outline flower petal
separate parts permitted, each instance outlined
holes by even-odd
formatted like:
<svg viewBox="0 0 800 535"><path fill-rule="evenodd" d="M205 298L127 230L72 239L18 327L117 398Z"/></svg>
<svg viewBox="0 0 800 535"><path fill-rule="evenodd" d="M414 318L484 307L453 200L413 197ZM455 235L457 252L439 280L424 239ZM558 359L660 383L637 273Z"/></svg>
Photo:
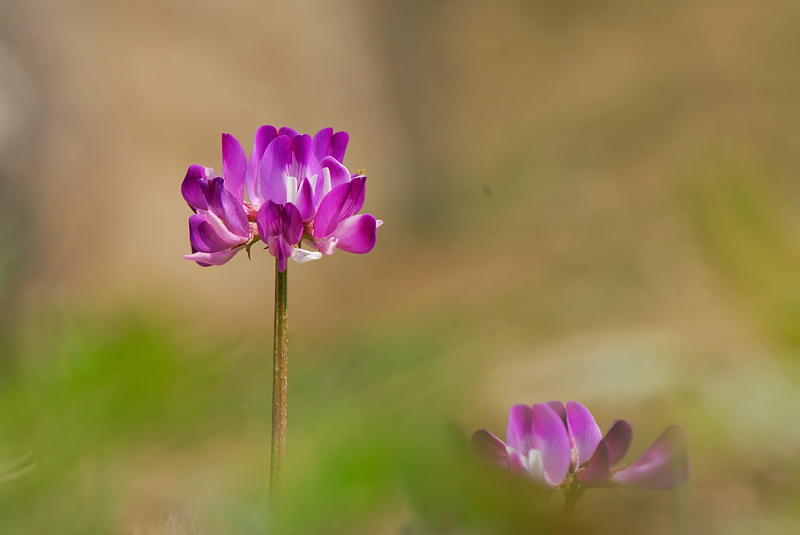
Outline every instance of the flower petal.
<svg viewBox="0 0 800 535"><path fill-rule="evenodd" d="M283 220L285 229L282 234L290 245L295 245L299 243L303 235L303 221L299 211L293 204L287 203L284 207L284 211Z"/></svg>
<svg viewBox="0 0 800 535"><path fill-rule="evenodd" d="M328 156L321 160L321 167L329 169L331 178L331 188L334 188L340 185L348 183L351 179L351 174L345 166L331 156Z"/></svg>
<svg viewBox="0 0 800 535"><path fill-rule="evenodd" d="M376 234L377 224L375 218L369 214L362 214L350 217L341 222L330 237L337 239L336 248L340 249L346 252L357 254L364 254L369 252L374 248L376 241Z"/></svg>
<svg viewBox="0 0 800 535"><path fill-rule="evenodd" d="M227 231L222 223L213 213L203 211L202 213L194 214L189 218L189 228L190 240L193 250L206 253L212 253L222 251L242 244L245 240Z"/></svg>
<svg viewBox="0 0 800 535"><path fill-rule="evenodd" d="M333 132L333 128L328 127L322 129L315 134L313 138L313 147L316 158L321 161L324 158L329 155L330 143Z"/></svg>
<svg viewBox="0 0 800 535"><path fill-rule="evenodd" d="M296 177L299 181L304 178L309 179L314 186L321 171L321 167L313 152L312 140L308 134L294 136L291 141L292 158L292 162L289 168L290 175Z"/></svg>
<svg viewBox="0 0 800 535"><path fill-rule="evenodd" d="M554 401L550 401L545 404L550 407L557 413L566 424L566 409L563 403L559 401L555 400Z"/></svg>
<svg viewBox="0 0 800 535"><path fill-rule="evenodd" d="M525 463L522 458L520 454L512 449L511 451L508 451L508 467L510 472L515 475L529 475Z"/></svg>
<svg viewBox="0 0 800 535"><path fill-rule="evenodd" d="M533 412L530 406L522 404L518 404L511 407L509 414L508 424L506 434L506 444L523 455L527 456L528 452L533 448Z"/></svg>
<svg viewBox="0 0 800 535"><path fill-rule="evenodd" d="M310 251L298 248L294 248L292 252L291 257L294 261L300 264L315 260L322 258L322 253L314 251Z"/></svg>
<svg viewBox="0 0 800 535"><path fill-rule="evenodd" d="M279 136L270 143L265 152L260 164L258 181L260 185L260 189L265 201L269 200L277 204L283 204L287 203L289 186L288 182L289 168L292 162L291 140L285 136Z"/></svg>
<svg viewBox="0 0 800 535"><path fill-rule="evenodd" d="M615 420L604 437L603 442L606 442L610 449L610 462L612 466L621 461L627 453L632 441L632 427L626 420Z"/></svg>
<svg viewBox="0 0 800 535"><path fill-rule="evenodd" d="M268 146L278 135L277 131L274 126L268 125L262 125L256 132L253 147L248 164L245 180L248 198L251 203L258 206L262 205L265 200L262 194L258 176L261 161Z"/></svg>
<svg viewBox="0 0 800 535"><path fill-rule="evenodd" d="M267 201L259 210L256 217L257 226L261 240L268 243L269 238L281 236L290 246L297 244L301 240L303 229L303 223L299 212L295 206L290 203L282 205ZM291 251L286 256L291 255Z"/></svg>
<svg viewBox="0 0 800 535"><path fill-rule="evenodd" d="M321 254L328 255L332 255L335 251L338 240L337 238L330 237L318 240L314 240L314 244L320 252Z"/></svg>
<svg viewBox="0 0 800 535"><path fill-rule="evenodd" d="M349 133L342 131L336 133L331 137L329 155L333 157L340 162L343 162L346 150L349 140Z"/></svg>
<svg viewBox="0 0 800 535"><path fill-rule="evenodd" d="M201 267L208 267L214 265L222 265L226 263L240 250L244 247L243 245L233 249L212 253L196 252L190 255L185 255L183 258L187 260L196 261Z"/></svg>
<svg viewBox="0 0 800 535"><path fill-rule="evenodd" d="M605 440L602 440L597 446L594 453L588 462L585 468L578 472L577 477L579 482L584 485L591 487L598 487L606 485L609 481L611 473L611 449Z"/></svg>
<svg viewBox="0 0 800 535"><path fill-rule="evenodd" d="M363 205L365 196L365 185L366 177L357 177L347 183L332 189L323 199L319 206L315 220L314 235L315 239L328 237L334 232L341 221L358 212Z"/></svg>
<svg viewBox="0 0 800 535"><path fill-rule="evenodd" d="M244 196L245 177L247 169L247 158L244 151L239 142L235 137L229 134L222 134L222 174L225 180L225 187L240 203L243 202Z"/></svg>
<svg viewBox="0 0 800 535"><path fill-rule="evenodd" d="M208 208L206 200L200 185L200 181L206 178L205 167L196 164L190 166L181 185L181 192L185 200L195 211L199 209L205 210Z"/></svg>
<svg viewBox="0 0 800 535"><path fill-rule="evenodd" d="M209 210L221 219L227 229L231 232L242 237L249 237L249 227L246 213L243 206L242 202L235 199L233 195L225 188L224 179L219 177L199 183L208 203Z"/></svg>
<svg viewBox="0 0 800 535"><path fill-rule="evenodd" d="M337 132L335 135L332 128L325 128L316 133L313 140L314 152L318 160L322 160L326 157L331 156L342 163L349 139L347 132Z"/></svg>
<svg viewBox="0 0 800 535"><path fill-rule="evenodd" d="M315 213L315 209L311 184L307 178L303 178L300 183L300 186L297 192L296 197L292 202L297 208L300 213L301 217L304 222L311 221L314 217Z"/></svg>
<svg viewBox="0 0 800 535"><path fill-rule="evenodd" d="M508 467L508 453L506 444L485 429L480 429L474 433L471 439L471 448L476 454L484 460L504 468Z"/></svg>
<svg viewBox="0 0 800 535"><path fill-rule="evenodd" d="M687 480L689 473L688 448L688 434L681 426L671 426L666 429L643 455L630 466L612 476L612 481L619 484L652 489L665 489L677 487Z"/></svg>
<svg viewBox="0 0 800 535"><path fill-rule="evenodd" d="M281 235L276 236L272 236L267 239L267 243L270 254L277 258L278 264L278 268L280 272L284 272L286 269L286 261L292 254L292 248Z"/></svg>
<svg viewBox="0 0 800 535"><path fill-rule="evenodd" d="M590 412L582 405L574 401L569 401L566 406L567 414L567 424L570 435L577 451L577 465L579 466L591 457L602 437L601 431Z"/></svg>
<svg viewBox="0 0 800 535"><path fill-rule="evenodd" d="M551 486L555 486L561 483L568 473L571 462L571 445L567 430L558 414L549 406L542 404L535 404L532 408L532 412L534 436L534 447L541 452L544 477Z"/></svg>
<svg viewBox="0 0 800 535"><path fill-rule="evenodd" d="M300 134L295 130L289 127L284 126L279 129L278 135L282 136L286 136L290 138L290 139Z"/></svg>

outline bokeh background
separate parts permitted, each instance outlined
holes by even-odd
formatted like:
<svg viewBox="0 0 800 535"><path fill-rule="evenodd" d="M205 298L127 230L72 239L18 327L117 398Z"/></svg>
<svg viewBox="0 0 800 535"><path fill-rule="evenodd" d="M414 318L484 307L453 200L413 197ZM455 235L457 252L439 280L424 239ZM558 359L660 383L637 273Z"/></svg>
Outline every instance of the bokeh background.
<svg viewBox="0 0 800 535"><path fill-rule="evenodd" d="M310 134L329 125L352 135L345 164L370 176L366 210L386 221L369 256L342 254L290 269L290 398L287 532L297 533L388 534L461 533L797 533L800 522L800 145L800 5L792 1L511 0L163 1L0 0L0 534L247 534L264 532L268 463L273 262L267 253L241 254L224 267L203 269L180 258L188 252L187 208L178 188L189 163L220 167L219 134L229 131L249 150L258 125L288 125ZM560 498L544 499L530 486L474 464L464 447L471 432L483 426L503 437L510 404L575 399L590 407L604 429L617 417L634 425L633 459L669 424L681 423L691 435L692 478L677 492L599 490L585 494L572 527L560 524Z"/></svg>

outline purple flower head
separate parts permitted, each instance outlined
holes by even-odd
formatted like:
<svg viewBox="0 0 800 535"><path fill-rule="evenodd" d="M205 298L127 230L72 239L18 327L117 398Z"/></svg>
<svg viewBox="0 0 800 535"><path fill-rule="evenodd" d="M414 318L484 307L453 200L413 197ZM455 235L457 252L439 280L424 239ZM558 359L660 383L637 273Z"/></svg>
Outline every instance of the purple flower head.
<svg viewBox="0 0 800 535"><path fill-rule="evenodd" d="M193 254L184 257L204 265L219 265L225 263L241 249L261 239L285 271L285 259L289 257L300 263L332 254L336 248L361 254L371 251L376 242L376 230L383 222L368 214L356 214L364 204L366 176L352 175L342 163L349 139L347 132L334 132L332 128L321 129L313 138L287 127L276 128L266 124L257 130L249 161L237 140L228 134L222 136L223 160L222 177L217 177L211 168L191 165L182 185L182 194L196 215L190 217L190 232ZM307 238L320 252L308 251L298 247L303 238Z"/></svg>
<svg viewBox="0 0 800 535"><path fill-rule="evenodd" d="M472 448L483 458L516 474L523 474L552 488L574 484L584 487L596 487L620 485L652 489L674 488L685 482L689 474L688 451L688 435L681 426L669 426L642 456L629 466L616 466L626 455L632 440L632 428L625 420L615 420L607 433L603 436L591 413L579 403L571 401L564 406L561 402L553 401L546 403L532 406L516 405L511 408L505 444L483 428L472 436Z"/></svg>

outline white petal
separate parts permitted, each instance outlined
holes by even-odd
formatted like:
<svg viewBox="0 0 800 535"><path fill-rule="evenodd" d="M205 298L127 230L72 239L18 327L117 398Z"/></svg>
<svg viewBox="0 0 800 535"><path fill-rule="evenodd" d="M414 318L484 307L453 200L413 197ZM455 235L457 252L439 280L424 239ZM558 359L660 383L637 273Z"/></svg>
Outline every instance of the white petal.
<svg viewBox="0 0 800 535"><path fill-rule="evenodd" d="M319 252L309 251L298 248L294 248L291 257L294 261L301 264L310 261L320 259L323 255Z"/></svg>
<svg viewBox="0 0 800 535"><path fill-rule="evenodd" d="M286 179L287 195L286 194L287 200L285 201L291 203L295 205L298 194L298 183L297 178L289 175Z"/></svg>
<svg viewBox="0 0 800 535"><path fill-rule="evenodd" d="M331 237L315 240L315 245L322 254L328 255L332 255L335 250L339 240L338 238Z"/></svg>
<svg viewBox="0 0 800 535"><path fill-rule="evenodd" d="M329 168L326 167L322 169L323 177L323 186L322 195L323 197L330 192L332 188L331 181L330 172Z"/></svg>
<svg viewBox="0 0 800 535"><path fill-rule="evenodd" d="M540 451L536 449L532 449L527 456L520 456L520 457L525 468L528 473L534 480L553 486L551 482L547 481L544 473L542 456Z"/></svg>

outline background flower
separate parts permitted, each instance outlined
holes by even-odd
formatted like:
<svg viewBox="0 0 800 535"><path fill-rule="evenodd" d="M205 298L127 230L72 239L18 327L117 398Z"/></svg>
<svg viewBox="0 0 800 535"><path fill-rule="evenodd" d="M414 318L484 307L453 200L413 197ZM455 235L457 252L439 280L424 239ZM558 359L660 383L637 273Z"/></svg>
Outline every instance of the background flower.
<svg viewBox="0 0 800 535"><path fill-rule="evenodd" d="M648 450L629 467L613 467L625 457L632 440L632 428L625 420L615 420L604 437L588 409L573 400L565 405L558 401L551 401L546 404L538 404L531 407L516 404L510 410L506 444L484 429L475 432L471 441L473 450L491 463L508 468L512 473L528 475L551 487L570 482L565 477L573 473L579 483L588 487L623 485L653 489L665 489L677 487L685 482L689 476L688 435L681 426L669 426Z"/></svg>

